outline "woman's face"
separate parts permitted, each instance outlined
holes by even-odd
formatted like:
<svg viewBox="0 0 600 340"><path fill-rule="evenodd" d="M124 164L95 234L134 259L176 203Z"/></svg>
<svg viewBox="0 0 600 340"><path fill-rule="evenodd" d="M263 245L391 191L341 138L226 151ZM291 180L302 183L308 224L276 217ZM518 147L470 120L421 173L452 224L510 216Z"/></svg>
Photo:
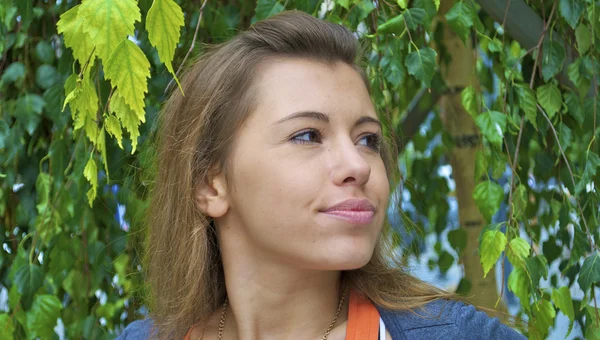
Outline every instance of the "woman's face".
<svg viewBox="0 0 600 340"><path fill-rule="evenodd" d="M307 269L344 270L359 268L369 262L384 220L389 194L388 180L379 149L382 130L369 95L361 77L352 67L338 62L334 66L304 59L285 59L269 63L261 69L256 83L257 106L236 136L228 169L227 212L216 221L228 231L220 230L221 237L236 238L231 241L235 246L237 256L257 256Z"/></svg>

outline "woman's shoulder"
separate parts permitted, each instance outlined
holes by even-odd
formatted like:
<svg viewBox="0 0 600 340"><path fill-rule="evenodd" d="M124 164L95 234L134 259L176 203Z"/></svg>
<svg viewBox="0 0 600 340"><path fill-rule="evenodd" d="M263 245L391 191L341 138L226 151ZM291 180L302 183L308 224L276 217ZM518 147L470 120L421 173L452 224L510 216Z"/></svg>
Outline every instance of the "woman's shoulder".
<svg viewBox="0 0 600 340"><path fill-rule="evenodd" d="M153 325L153 320L148 318L149 319L137 320L129 324L123 331L115 340L144 340L149 339L152 331Z"/></svg>
<svg viewBox="0 0 600 340"><path fill-rule="evenodd" d="M513 329L503 324L496 318L490 318L486 313L477 310L472 306L459 301L441 299L427 303L423 307L408 311L392 311L379 307L380 314L387 328L390 332L394 340L401 339L458 339L477 338L510 340L515 339L525 339L525 337Z"/></svg>

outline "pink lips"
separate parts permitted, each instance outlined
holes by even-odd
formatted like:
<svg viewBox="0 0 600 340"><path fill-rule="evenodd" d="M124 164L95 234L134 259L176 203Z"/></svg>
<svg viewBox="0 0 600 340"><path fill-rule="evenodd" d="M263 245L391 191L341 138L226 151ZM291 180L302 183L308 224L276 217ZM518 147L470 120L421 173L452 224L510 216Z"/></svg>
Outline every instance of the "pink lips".
<svg viewBox="0 0 600 340"><path fill-rule="evenodd" d="M375 207L367 199L348 199L324 210L321 212L333 217L342 219L354 224L370 224L373 220L375 211Z"/></svg>

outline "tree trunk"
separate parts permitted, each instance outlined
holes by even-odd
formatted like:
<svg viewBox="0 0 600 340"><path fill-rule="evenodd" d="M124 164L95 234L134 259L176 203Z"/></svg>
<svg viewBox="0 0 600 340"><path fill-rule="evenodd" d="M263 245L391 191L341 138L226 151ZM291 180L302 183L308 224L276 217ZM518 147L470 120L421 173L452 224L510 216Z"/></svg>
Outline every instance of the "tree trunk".
<svg viewBox="0 0 600 340"><path fill-rule="evenodd" d="M479 130L473 119L464 108L461 101L461 90L471 84L478 91L479 86L476 76L476 67L475 52L470 37L465 43L447 26L444 15L453 5L455 1L442 1L439 12L440 18L439 24L444 25L444 38L443 43L451 59L447 64L440 60L442 78L451 90L449 94L442 96L440 104L442 119L445 129L457 143L450 151L449 157L453 172L459 209L459 216L460 226L467 232L467 244L466 248L461 256L460 261L464 267L464 276L473 285L466 299L476 306L499 310L506 313L506 307L502 301L494 308L499 297L497 289L495 270L491 270L485 279L478 255L479 244L478 238L486 222L478 209L472 196L473 191L477 183L474 177L476 151L481 147L480 143L481 139Z"/></svg>

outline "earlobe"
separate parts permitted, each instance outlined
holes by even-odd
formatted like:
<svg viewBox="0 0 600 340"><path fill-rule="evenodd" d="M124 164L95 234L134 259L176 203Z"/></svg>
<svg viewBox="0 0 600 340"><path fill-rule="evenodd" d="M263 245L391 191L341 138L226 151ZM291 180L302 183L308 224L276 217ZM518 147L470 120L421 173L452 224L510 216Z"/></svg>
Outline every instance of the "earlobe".
<svg viewBox="0 0 600 340"><path fill-rule="evenodd" d="M197 183L195 187L195 199L197 207L206 215L213 218L218 218L223 216L229 210L229 204L227 194L227 189L225 180L221 174L217 176L213 177L208 180L201 183Z"/></svg>

